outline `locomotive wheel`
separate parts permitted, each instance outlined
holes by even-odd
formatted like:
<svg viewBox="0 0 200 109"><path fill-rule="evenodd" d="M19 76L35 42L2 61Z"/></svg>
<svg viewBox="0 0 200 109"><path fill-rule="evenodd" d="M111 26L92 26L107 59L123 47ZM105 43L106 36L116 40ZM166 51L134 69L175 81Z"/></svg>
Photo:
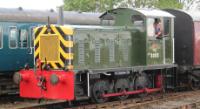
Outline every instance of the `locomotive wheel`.
<svg viewBox="0 0 200 109"><path fill-rule="evenodd" d="M189 81L189 86L192 90L196 91L194 90L199 90L199 86L198 83L191 79Z"/></svg>
<svg viewBox="0 0 200 109"><path fill-rule="evenodd" d="M104 80L100 80L102 81L98 81L93 84L92 89L92 100L97 103L102 103L107 101L109 99L107 98L103 98L102 96L103 94L107 94L109 91L109 82Z"/></svg>
<svg viewBox="0 0 200 109"><path fill-rule="evenodd" d="M126 79L118 79L115 84L114 91L116 92L120 92L129 91L130 89L129 81ZM120 100L124 100L128 98L130 96L128 95L124 95L116 97Z"/></svg>
<svg viewBox="0 0 200 109"><path fill-rule="evenodd" d="M146 75L148 74L142 73L140 75L136 77L135 82L135 89L138 90L150 87L151 85L151 83L148 76ZM147 96L147 93L141 93L143 94L138 94L139 97L143 97Z"/></svg>

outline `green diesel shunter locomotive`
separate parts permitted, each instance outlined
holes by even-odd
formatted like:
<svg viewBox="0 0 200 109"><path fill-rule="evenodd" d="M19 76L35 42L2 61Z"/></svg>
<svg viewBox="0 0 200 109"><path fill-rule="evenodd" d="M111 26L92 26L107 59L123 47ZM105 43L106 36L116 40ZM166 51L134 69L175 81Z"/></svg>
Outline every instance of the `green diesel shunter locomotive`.
<svg viewBox="0 0 200 109"><path fill-rule="evenodd" d="M43 26L36 29L35 48L35 60L42 60L43 68L47 69L42 73L46 75L50 75L50 80L45 82L51 82L47 88L44 92L49 96L46 98L63 99L65 94L68 94L71 98L67 100L75 100L87 98L91 98L96 102L104 102L111 97L116 97L120 99L125 99L132 94L136 94L143 96L147 93L151 93L175 87L176 78L175 74L176 66L174 63L174 16L164 11L155 9L137 9L120 8L116 9L110 10L100 16L102 26L91 26L69 25L59 26L53 25ZM59 84L59 75L55 74L51 75L52 72L63 71L55 69L63 69L64 67L67 76L67 71L74 71L74 77L74 83L70 82L64 85ZM22 93L30 91L27 89L23 89L28 83L21 81L21 89ZM51 93L54 95L48 95L48 88L55 88L58 86L60 89ZM65 87L69 87L69 83L72 89L68 88L68 92L62 94L62 96L57 97L57 95L61 95L62 90L61 89ZM31 98L33 94L22 96ZM23 70L21 74L27 74ZM70 76L71 82L73 80ZM32 71L28 70L27 73ZM73 73L68 73L70 75ZM72 90L74 89L74 94ZM56 84L60 85L55 86ZM43 90L42 86L41 90Z"/></svg>
<svg viewBox="0 0 200 109"><path fill-rule="evenodd" d="M74 70L76 70L76 83L75 90L77 95L86 94L87 91L87 96L91 96L97 102L101 102L105 101L109 97L117 96L116 93L119 95L118 98L123 99L128 97L128 93L124 94L122 93L129 91L133 92L138 90L148 88L156 90L148 90L149 93L165 88L173 88L175 84L175 79L174 72L175 74L174 55L174 35L173 31L174 21L174 16L166 12L159 10L132 9L122 8L110 10L100 16L101 21L104 26L72 26L74 33L73 37L74 45L73 50L74 56L73 60ZM154 23L155 23L155 19L159 19L162 32L160 38L156 38ZM100 96L105 93L104 97ZM164 80L166 80L164 84Z"/></svg>

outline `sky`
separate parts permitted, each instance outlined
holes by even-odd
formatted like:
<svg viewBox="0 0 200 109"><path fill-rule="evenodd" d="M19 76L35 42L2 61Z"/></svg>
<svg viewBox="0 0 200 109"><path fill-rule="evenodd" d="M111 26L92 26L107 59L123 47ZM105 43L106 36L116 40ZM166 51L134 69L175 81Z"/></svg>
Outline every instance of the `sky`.
<svg viewBox="0 0 200 109"><path fill-rule="evenodd" d="M55 10L57 6L59 6L63 4L63 0L0 0L0 8L15 8L22 7L24 9L32 9L43 10L47 10L54 9Z"/></svg>

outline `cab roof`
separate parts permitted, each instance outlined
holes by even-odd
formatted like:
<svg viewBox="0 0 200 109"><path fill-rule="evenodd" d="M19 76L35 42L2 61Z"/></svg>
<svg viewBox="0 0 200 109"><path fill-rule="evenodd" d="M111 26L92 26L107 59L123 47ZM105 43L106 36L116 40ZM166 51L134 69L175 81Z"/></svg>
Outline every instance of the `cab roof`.
<svg viewBox="0 0 200 109"><path fill-rule="evenodd" d="M132 9L139 12L145 16L148 17L169 17L174 18L175 16L165 11L164 11L157 9Z"/></svg>
<svg viewBox="0 0 200 109"><path fill-rule="evenodd" d="M118 14L116 13L120 10L125 10L123 11L128 10L130 10L134 12L136 12L146 17L165 17L174 18L175 16L165 11L157 9L153 9L141 8L142 9L138 8L119 8L115 9L109 10L108 11L104 13L99 17L102 19L106 18L107 19L111 19L111 16L108 14L111 13Z"/></svg>

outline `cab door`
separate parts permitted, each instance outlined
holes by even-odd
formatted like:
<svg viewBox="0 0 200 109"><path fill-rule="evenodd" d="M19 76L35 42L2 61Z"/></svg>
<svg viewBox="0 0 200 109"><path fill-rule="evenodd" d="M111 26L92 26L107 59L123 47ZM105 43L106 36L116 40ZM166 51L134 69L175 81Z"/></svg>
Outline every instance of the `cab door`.
<svg viewBox="0 0 200 109"><path fill-rule="evenodd" d="M146 61L147 65L155 65L162 64L164 63L163 56L164 58L163 54L164 56L163 50L164 52L163 47L163 36L159 36L162 38L157 39L159 38L156 38L155 30L154 25L155 19L160 19L161 26L162 28L162 18L147 18L147 42L146 46L147 50L146 48L147 59Z"/></svg>

